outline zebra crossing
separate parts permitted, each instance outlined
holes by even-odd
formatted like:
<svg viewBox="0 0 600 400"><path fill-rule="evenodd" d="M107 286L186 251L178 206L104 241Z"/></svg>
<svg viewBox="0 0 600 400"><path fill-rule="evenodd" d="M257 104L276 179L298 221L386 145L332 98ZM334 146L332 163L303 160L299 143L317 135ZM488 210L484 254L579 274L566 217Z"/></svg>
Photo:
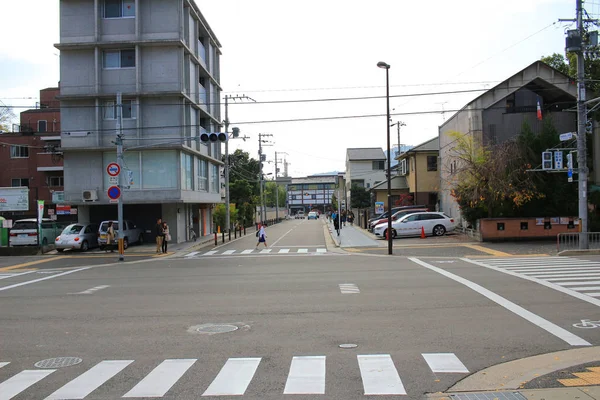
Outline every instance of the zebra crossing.
<svg viewBox="0 0 600 400"><path fill-rule="evenodd" d="M183 255L183 258L189 259L190 258L196 258L212 256L231 256L254 255L284 255L297 254L308 255L323 254L327 253L327 248L293 248L295 249L287 248L257 248L255 249L251 249L239 250L235 249L211 250L203 252L199 251L194 251Z"/></svg>
<svg viewBox="0 0 600 400"><path fill-rule="evenodd" d="M497 258L478 260L462 259L468 262L534 281L596 304L600 305L600 261L557 256L555 257L534 257L512 258Z"/></svg>
<svg viewBox="0 0 600 400"><path fill-rule="evenodd" d="M96 396L102 396L103 388L114 393L116 381L123 394L118 394L122 398L160 398L177 389L177 383L186 374L191 374L193 379L185 379L186 383L199 381L199 374L206 373L200 359L167 359L162 361L141 379L130 369L143 367L136 365L135 360L103 360L77 376L68 378L67 369L55 374L65 379L53 379L49 386L61 386L57 388L44 386L43 381L54 374L58 369L30 369L22 370L0 383L0 400L9 400L19 395L29 398L37 398L49 400L84 399L92 393ZM218 373L206 387L183 388L188 392L204 397L244 395L252 381L256 379L273 379L272 374L260 371L261 357L228 358ZM391 354L365 354L357 355L351 373L357 374L355 382L362 382L363 395L408 395ZM285 366L287 374L284 387L282 382L270 382L269 387L283 387L283 394L334 394L327 391L326 372L326 355L317 356L294 356L289 364ZM439 374L466 374L470 372L454 353L421 353L422 360L435 376ZM1 361L0 372L4 372L11 367L11 361ZM345 367L329 365L330 368ZM337 388L333 383L330 387Z"/></svg>

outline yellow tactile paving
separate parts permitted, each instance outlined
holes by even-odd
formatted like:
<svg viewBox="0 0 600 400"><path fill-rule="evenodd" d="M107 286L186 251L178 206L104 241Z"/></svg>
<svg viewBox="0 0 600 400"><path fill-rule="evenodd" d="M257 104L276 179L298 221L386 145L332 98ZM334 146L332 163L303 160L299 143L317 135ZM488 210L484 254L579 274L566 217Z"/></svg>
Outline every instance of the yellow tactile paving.
<svg viewBox="0 0 600 400"><path fill-rule="evenodd" d="M571 374L579 378L563 379L558 379L558 382L565 386L571 387L575 386L579 386L600 385L600 367L590 367L585 369L591 372L579 372Z"/></svg>
<svg viewBox="0 0 600 400"><path fill-rule="evenodd" d="M590 385L586 380L578 378L574 378L572 379L558 379L558 383L559 382L564 386L570 387L581 386L586 386Z"/></svg>

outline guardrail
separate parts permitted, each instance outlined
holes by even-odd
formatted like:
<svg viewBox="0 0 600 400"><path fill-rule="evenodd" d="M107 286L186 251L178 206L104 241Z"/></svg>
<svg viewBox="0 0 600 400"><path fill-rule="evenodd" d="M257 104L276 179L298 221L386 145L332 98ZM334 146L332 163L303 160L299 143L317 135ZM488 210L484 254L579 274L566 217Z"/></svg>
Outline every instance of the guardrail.
<svg viewBox="0 0 600 400"><path fill-rule="evenodd" d="M570 233L559 233L557 236L557 251L560 252L566 250L580 250L580 241L587 241L587 249L592 250L600 250L600 232L572 232Z"/></svg>

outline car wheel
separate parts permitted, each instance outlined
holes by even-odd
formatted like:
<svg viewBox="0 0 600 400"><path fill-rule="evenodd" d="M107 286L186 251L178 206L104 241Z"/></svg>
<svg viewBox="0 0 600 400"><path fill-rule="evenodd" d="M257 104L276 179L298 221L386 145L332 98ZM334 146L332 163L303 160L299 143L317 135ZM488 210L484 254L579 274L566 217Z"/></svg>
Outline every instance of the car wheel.
<svg viewBox="0 0 600 400"><path fill-rule="evenodd" d="M81 245L81 251L84 252L88 251L89 250L89 246L87 241L83 241Z"/></svg>
<svg viewBox="0 0 600 400"><path fill-rule="evenodd" d="M433 229L433 235L438 236L442 236L445 234L446 230L446 228L442 225L436 225Z"/></svg>
<svg viewBox="0 0 600 400"><path fill-rule="evenodd" d="M64 250L65 249L59 248L55 249L58 251L56 252L62 253Z"/></svg>
<svg viewBox="0 0 600 400"><path fill-rule="evenodd" d="M124 250L128 248L128 238L124 238L123 241L123 248Z"/></svg>
<svg viewBox="0 0 600 400"><path fill-rule="evenodd" d="M392 229L392 237L394 240L397 236L397 231L394 229Z"/></svg>
<svg viewBox="0 0 600 400"><path fill-rule="evenodd" d="M144 243L143 233L142 235L141 233L138 239L138 244L141 245Z"/></svg>

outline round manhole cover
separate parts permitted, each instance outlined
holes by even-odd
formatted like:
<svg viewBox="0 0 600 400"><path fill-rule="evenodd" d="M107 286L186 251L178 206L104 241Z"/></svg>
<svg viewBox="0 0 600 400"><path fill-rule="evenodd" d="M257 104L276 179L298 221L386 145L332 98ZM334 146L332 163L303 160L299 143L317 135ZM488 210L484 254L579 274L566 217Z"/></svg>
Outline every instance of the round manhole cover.
<svg viewBox="0 0 600 400"><path fill-rule="evenodd" d="M223 324L223 325L216 324L214 325L206 325L198 327L196 330L201 333L223 333L232 332L238 330L238 327L234 325Z"/></svg>
<svg viewBox="0 0 600 400"><path fill-rule="evenodd" d="M38 368L58 368L71 366L76 365L82 362L82 358L72 357L58 357L56 358L52 358L36 362L34 365Z"/></svg>
<svg viewBox="0 0 600 400"><path fill-rule="evenodd" d="M340 344L339 347L343 349L348 349L357 348L358 345L356 344Z"/></svg>

